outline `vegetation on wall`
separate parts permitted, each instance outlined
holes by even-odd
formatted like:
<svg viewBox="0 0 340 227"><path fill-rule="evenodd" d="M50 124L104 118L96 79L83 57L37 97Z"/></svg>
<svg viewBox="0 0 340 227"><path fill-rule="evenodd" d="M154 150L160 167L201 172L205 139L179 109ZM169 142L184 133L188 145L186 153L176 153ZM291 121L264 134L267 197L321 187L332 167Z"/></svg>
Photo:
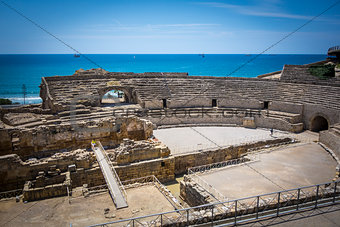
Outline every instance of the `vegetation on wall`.
<svg viewBox="0 0 340 227"><path fill-rule="evenodd" d="M334 67L333 65L316 65L314 66L310 66L309 69L309 73L310 73L314 76L318 77L320 79L324 79L322 80L328 79L335 76L335 72Z"/></svg>

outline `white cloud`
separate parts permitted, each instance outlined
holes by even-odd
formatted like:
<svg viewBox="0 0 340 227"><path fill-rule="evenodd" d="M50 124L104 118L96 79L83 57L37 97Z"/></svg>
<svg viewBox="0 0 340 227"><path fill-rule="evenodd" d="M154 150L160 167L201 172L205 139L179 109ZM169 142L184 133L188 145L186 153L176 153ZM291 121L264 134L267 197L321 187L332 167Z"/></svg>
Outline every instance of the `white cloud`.
<svg viewBox="0 0 340 227"><path fill-rule="evenodd" d="M296 19L307 20L313 18L310 16L302 15L285 13L279 12L269 12L263 11L257 7L256 6L250 7L252 6L245 6L233 4L229 4L216 2L200 2L199 5L203 5L211 7L220 8L233 9L238 13L245 15L256 16L266 17L279 18L283 18ZM273 2L277 3L277 0Z"/></svg>
<svg viewBox="0 0 340 227"><path fill-rule="evenodd" d="M114 24L98 24L90 26L84 29L78 29L86 32L118 32L121 34L125 32L134 32L134 34L139 33L153 33L155 32L164 34L165 33L176 33L180 34L195 33L206 32L204 31L212 30L221 24L196 23L180 24L157 24L135 25L124 25L120 23L116 23Z"/></svg>

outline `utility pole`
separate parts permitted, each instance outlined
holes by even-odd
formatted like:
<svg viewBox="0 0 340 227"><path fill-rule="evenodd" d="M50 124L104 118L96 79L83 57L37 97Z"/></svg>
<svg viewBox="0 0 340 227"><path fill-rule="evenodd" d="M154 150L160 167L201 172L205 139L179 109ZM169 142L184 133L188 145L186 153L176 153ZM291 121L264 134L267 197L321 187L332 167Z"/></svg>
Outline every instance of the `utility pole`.
<svg viewBox="0 0 340 227"><path fill-rule="evenodd" d="M26 85L24 84L22 86L22 90L24 99L24 103L25 105L25 100L27 92Z"/></svg>

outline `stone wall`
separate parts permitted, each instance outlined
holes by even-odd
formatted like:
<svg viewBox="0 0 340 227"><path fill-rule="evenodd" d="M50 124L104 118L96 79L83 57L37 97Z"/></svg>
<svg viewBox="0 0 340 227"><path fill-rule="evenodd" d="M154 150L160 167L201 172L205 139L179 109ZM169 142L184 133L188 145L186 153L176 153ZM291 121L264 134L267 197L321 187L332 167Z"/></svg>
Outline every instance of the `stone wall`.
<svg viewBox="0 0 340 227"><path fill-rule="evenodd" d="M340 158L340 125L338 124L336 125L335 125L328 130L322 131L319 134L319 141L324 144L333 151L338 158L339 160Z"/></svg>
<svg viewBox="0 0 340 227"><path fill-rule="evenodd" d="M60 172L64 172L68 171L68 166L74 164L75 164L77 168L87 169L91 167L96 161L95 157L93 153L82 150L77 150L70 152L58 153L49 158L45 158L38 160L34 160L22 161L19 156L15 154L0 156L0 191L7 191L17 189L21 189L24 185L26 181L30 181L35 180L39 173L43 172L44 174L48 174L52 166ZM53 184L57 182L51 182Z"/></svg>
<svg viewBox="0 0 340 227"><path fill-rule="evenodd" d="M158 126L163 125L182 125L186 124L197 125L206 124L204 125L214 124L238 126L243 126L243 121L248 117L252 116L254 119L256 127L272 128L285 131L296 132L301 132L303 129L302 116L298 114L292 114L281 112L256 109L227 108L226 108L185 108L181 109L169 109L165 111L150 111L144 118L149 120Z"/></svg>
<svg viewBox="0 0 340 227"><path fill-rule="evenodd" d="M89 169L80 168L73 172L69 173L71 174L72 186L73 188L82 186L87 183L88 187L92 187L106 184L104 177L99 166Z"/></svg>
<svg viewBox="0 0 340 227"><path fill-rule="evenodd" d="M70 191L71 187L71 181L69 172L63 176L64 180L64 182L63 183L44 185L37 185L35 181L29 181L25 183L23 191L23 201L32 201L50 198L61 196L65 196L68 195L68 188Z"/></svg>
<svg viewBox="0 0 340 227"><path fill-rule="evenodd" d="M311 129L311 124L313 119L317 116L321 116L325 118L328 121L329 125L329 126L340 122L340 111L338 110L327 109L324 105L315 105L308 104L304 105L303 120L305 127L305 129ZM327 100L324 101L327 102Z"/></svg>
<svg viewBox="0 0 340 227"><path fill-rule="evenodd" d="M123 138L128 138L136 140L141 140L149 138L152 134L153 126L151 122L134 117L130 117L117 119L112 117L102 119L95 119L91 121L78 121L73 124L72 122L56 125L50 125L24 129L15 128L7 129L2 129L0 132L3 136L0 145L0 155L13 154L13 153L17 154L24 159L35 157L39 158L49 156L64 149L70 150L80 148L90 148L91 139L99 139L104 146L114 146L119 145Z"/></svg>
<svg viewBox="0 0 340 227"><path fill-rule="evenodd" d="M83 76L53 77L45 77L51 91L51 95L54 99L54 105L66 107L70 105L70 100L80 94L88 93L89 106L94 105L95 101L92 103L90 99L100 99L99 91L108 89L110 82L114 81L119 83L121 87L129 88L136 96L136 101L144 108L154 108L158 109L162 108L163 99L167 99L167 107L172 108L195 107L212 107L212 99L217 99L217 106L222 107L255 108L262 108L265 101L271 102L274 109L282 111L283 107L287 108L287 112L300 112L301 108L296 106L288 105L288 103L301 105L306 104L318 105L325 108L321 111L326 114L330 110L335 110L339 111L340 107L339 92L340 87L334 86L331 83L326 86L322 85L291 83L288 81L279 81L265 80L254 78L227 78L196 76L184 76L180 74L167 78L164 73L147 74L119 73L106 73L105 75L87 74ZM280 107L280 102L286 103ZM336 117L333 121L340 121Z"/></svg>
<svg viewBox="0 0 340 227"><path fill-rule="evenodd" d="M120 165L141 161L162 158L170 156L170 149L160 142L151 140L135 141L128 139L124 139L120 146L115 149L111 150L107 150L108 155L113 163Z"/></svg>
<svg viewBox="0 0 340 227"><path fill-rule="evenodd" d="M164 182L171 181L175 179L175 158L173 157L169 157L167 158L145 161L144 162L132 163L128 165L115 167L115 169L121 181L122 181L153 175L162 182Z"/></svg>
<svg viewBox="0 0 340 227"><path fill-rule="evenodd" d="M175 174L182 174L187 173L187 169L191 167L199 166L204 165L225 161L238 158L245 154L250 149L262 147L266 145L275 144L286 142L290 142L292 140L289 138L285 138L283 139L277 139L257 142L250 144L235 146L230 146L225 148L207 151L190 153L186 154L182 154L174 156L175 160Z"/></svg>
<svg viewBox="0 0 340 227"><path fill-rule="evenodd" d="M290 113L303 114L303 109L304 105L302 104L291 103L276 101L272 101L274 102L270 102L269 106L269 110L274 110L279 111L286 112Z"/></svg>
<svg viewBox="0 0 340 227"><path fill-rule="evenodd" d="M198 206L210 203L217 202L216 200L212 198L210 194L205 191L201 186L191 180L190 177L184 176L184 180L180 182L180 196L190 207Z"/></svg>

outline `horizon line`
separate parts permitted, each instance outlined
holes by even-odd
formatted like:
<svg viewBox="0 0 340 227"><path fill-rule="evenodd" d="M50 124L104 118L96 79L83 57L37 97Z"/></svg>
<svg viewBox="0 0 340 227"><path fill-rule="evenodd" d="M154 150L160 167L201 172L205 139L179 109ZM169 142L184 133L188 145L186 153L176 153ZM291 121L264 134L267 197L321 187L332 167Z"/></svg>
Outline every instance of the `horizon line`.
<svg viewBox="0 0 340 227"><path fill-rule="evenodd" d="M251 53L87 53L85 54L76 54L79 55L129 55L202 55L200 54L209 55L326 55L327 57L327 53L269 53L265 54ZM76 55L73 53L0 53L0 55Z"/></svg>

